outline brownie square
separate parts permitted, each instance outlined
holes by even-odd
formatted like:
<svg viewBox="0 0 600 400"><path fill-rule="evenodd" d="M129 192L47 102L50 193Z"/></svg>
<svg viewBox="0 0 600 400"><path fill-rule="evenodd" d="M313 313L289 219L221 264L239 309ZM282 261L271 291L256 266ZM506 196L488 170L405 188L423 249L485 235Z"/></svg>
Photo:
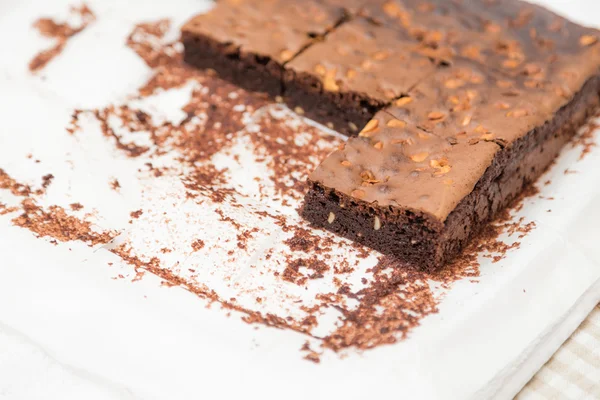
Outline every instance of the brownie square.
<svg viewBox="0 0 600 400"><path fill-rule="evenodd" d="M281 84L284 64L314 41L318 40L348 16L342 6L330 5L326 2L317 0L308 0L301 2L289 2L285 0L222 0L208 13L197 16L185 24L182 30L182 37L185 61L197 67L213 69L222 77L235 83L249 90L265 92L272 96L281 95Z"/></svg>
<svg viewBox="0 0 600 400"><path fill-rule="evenodd" d="M405 31L382 27L365 18L358 18L341 25L321 42L315 43L287 64L284 83L285 89L284 98L291 108L303 110L304 114L342 133L353 135L372 118L375 113L408 91L421 80L434 72L436 65L428 58L410 51L416 44Z"/></svg>

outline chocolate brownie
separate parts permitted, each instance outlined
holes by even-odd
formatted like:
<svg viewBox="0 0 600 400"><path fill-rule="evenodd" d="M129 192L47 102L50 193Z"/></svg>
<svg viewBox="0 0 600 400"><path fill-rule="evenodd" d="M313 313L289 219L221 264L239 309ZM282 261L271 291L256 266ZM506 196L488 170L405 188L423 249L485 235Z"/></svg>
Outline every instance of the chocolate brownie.
<svg viewBox="0 0 600 400"><path fill-rule="evenodd" d="M221 0L210 14L194 18L183 29L186 60L197 66L214 68L219 74L245 87L281 96L294 109L351 137L344 146L330 155L311 175L302 215L315 224L426 269L435 270L459 253L469 240L544 170L600 103L600 32L574 24L541 7L516 0L352 0L312 0L305 2L266 0Z"/></svg>
<svg viewBox="0 0 600 400"><path fill-rule="evenodd" d="M182 37L185 61L197 67L214 69L220 76L250 90L265 92L273 96L280 96L283 70L283 65L313 42L319 40L349 15L343 6L328 3L321 0L305 0L298 2L283 0L220 0L209 13L196 16L182 27Z"/></svg>
<svg viewBox="0 0 600 400"><path fill-rule="evenodd" d="M427 57L415 53L410 50L418 44L405 30L382 27L365 18L359 17L342 25L320 42L314 44L287 64L284 83L285 89L284 99L292 108L301 107L307 116L321 122L342 133L356 135L360 127L364 126L375 113L406 93L422 79L435 71L436 65Z"/></svg>
<svg viewBox="0 0 600 400"><path fill-rule="evenodd" d="M380 113L366 125L357 138L350 138L345 146L328 157L310 176L310 188L303 210L303 216L314 223L385 253L396 255L423 268L436 269L458 254L472 236L476 233L546 169L564 145L600 104L600 71L586 77L574 96L567 99L562 91L563 83L551 81L534 87L526 86L527 78L519 76L511 78L493 71L486 73L481 65L463 60L450 67L439 69L435 75L420 83L394 106ZM588 61L600 66L600 52L587 53Z"/></svg>

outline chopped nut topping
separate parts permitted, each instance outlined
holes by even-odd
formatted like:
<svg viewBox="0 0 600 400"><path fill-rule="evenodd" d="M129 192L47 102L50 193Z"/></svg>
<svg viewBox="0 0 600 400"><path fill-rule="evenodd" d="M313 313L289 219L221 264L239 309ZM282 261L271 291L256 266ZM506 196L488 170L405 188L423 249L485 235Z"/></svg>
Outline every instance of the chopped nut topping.
<svg viewBox="0 0 600 400"><path fill-rule="evenodd" d="M500 101L496 103L495 102L495 107L501 109L509 109L511 107L510 104L509 104L505 102Z"/></svg>
<svg viewBox="0 0 600 400"><path fill-rule="evenodd" d="M335 218L335 214L332 212L330 212L328 218L328 223L330 224L334 222Z"/></svg>
<svg viewBox="0 0 600 400"><path fill-rule="evenodd" d="M304 109L298 106L297 105L294 109L294 112L300 115L303 115L304 113Z"/></svg>
<svg viewBox="0 0 600 400"><path fill-rule="evenodd" d="M293 58L294 54L295 53L290 50L286 50L288 49L281 51L280 56L281 60L285 62L290 60Z"/></svg>
<svg viewBox="0 0 600 400"><path fill-rule="evenodd" d="M317 64L314 68L315 71L318 75L325 76L327 72L326 68L321 64Z"/></svg>
<svg viewBox="0 0 600 400"><path fill-rule="evenodd" d="M356 77L356 71L352 69L348 69L346 73L346 77L349 79L352 79Z"/></svg>
<svg viewBox="0 0 600 400"><path fill-rule="evenodd" d="M375 60L380 61L387 59L390 55L388 51L379 51L372 54L372 58Z"/></svg>
<svg viewBox="0 0 600 400"><path fill-rule="evenodd" d="M358 131L358 127L353 122L349 122L348 124L349 128L353 131Z"/></svg>
<svg viewBox="0 0 600 400"><path fill-rule="evenodd" d="M410 145L414 144L413 140L410 138L406 138L408 139L394 139L390 141L390 143L395 145L398 144L405 144Z"/></svg>
<svg viewBox="0 0 600 400"><path fill-rule="evenodd" d="M374 221L374 230L379 230L381 227L381 222L378 216L375 216Z"/></svg>
<svg viewBox="0 0 600 400"><path fill-rule="evenodd" d="M450 89L454 89L464 86L465 82L463 80L459 79L450 79L445 82L445 87Z"/></svg>
<svg viewBox="0 0 600 400"><path fill-rule="evenodd" d="M343 166L348 167L352 166L352 163L350 161L346 160L342 161L341 164Z"/></svg>
<svg viewBox="0 0 600 400"><path fill-rule="evenodd" d="M375 148L379 150L381 150L383 147L383 142L380 141L376 143L372 146Z"/></svg>
<svg viewBox="0 0 600 400"><path fill-rule="evenodd" d="M472 117L471 115L466 115L463 119L461 123L462 126L466 126L470 124Z"/></svg>
<svg viewBox="0 0 600 400"><path fill-rule="evenodd" d="M434 176L440 176L448 173L451 169L450 164L449 166L448 161L445 157L439 160L430 160L430 166L435 169Z"/></svg>
<svg viewBox="0 0 600 400"><path fill-rule="evenodd" d="M447 179L443 181L444 184L449 186L450 185L451 185L455 182L451 179Z"/></svg>
<svg viewBox="0 0 600 400"><path fill-rule="evenodd" d="M401 107L405 105L410 103L412 100L412 98L407 96L406 97L402 97L396 100L394 103L396 106Z"/></svg>
<svg viewBox="0 0 600 400"><path fill-rule="evenodd" d="M338 69L334 68L332 69L327 71L324 77L323 82L324 86L323 86L326 91L336 92L340 90L339 86L336 81L336 76L337 70Z"/></svg>
<svg viewBox="0 0 600 400"><path fill-rule="evenodd" d="M410 156L410 159L415 162L421 162L425 160L428 156L429 154L426 152L420 152L422 153L417 153L413 155Z"/></svg>
<svg viewBox="0 0 600 400"><path fill-rule="evenodd" d="M397 97L397 94L392 90L384 90L384 94L386 98L391 99L393 99Z"/></svg>
<svg viewBox="0 0 600 400"><path fill-rule="evenodd" d="M471 45L467 46L465 46L461 51L462 56L472 59L476 60L481 58L481 55L480 50L477 46Z"/></svg>
<svg viewBox="0 0 600 400"><path fill-rule="evenodd" d="M406 122L396 119L390 119L386 124L386 126L396 128L402 128L406 126Z"/></svg>
<svg viewBox="0 0 600 400"><path fill-rule="evenodd" d="M565 98L570 98L569 90L564 88L560 86L555 88L555 93L559 96Z"/></svg>
<svg viewBox="0 0 600 400"><path fill-rule="evenodd" d="M494 134L492 133L485 133L481 135L480 138L481 139L485 141L490 141L494 139Z"/></svg>
<svg viewBox="0 0 600 400"><path fill-rule="evenodd" d="M361 68L366 71L370 70L372 68L373 64L368 58L361 63Z"/></svg>
<svg viewBox="0 0 600 400"><path fill-rule="evenodd" d="M359 199L363 198L366 194L367 193L360 189L356 189L351 192L351 196L352 196Z"/></svg>
<svg viewBox="0 0 600 400"><path fill-rule="evenodd" d="M529 115L529 111L525 109L515 109L517 110L510 111L505 115L508 117L516 117L514 118L523 117Z"/></svg>
<svg viewBox="0 0 600 400"><path fill-rule="evenodd" d="M435 111L428 113L428 119L433 121L437 121L442 120L444 119L446 115L444 113L436 111Z"/></svg>
<svg viewBox="0 0 600 400"><path fill-rule="evenodd" d="M372 119L368 121L368 122L359 134L359 136L368 137L372 136L378 128L379 122L377 119Z"/></svg>
<svg viewBox="0 0 600 400"><path fill-rule="evenodd" d="M587 46L595 44L598 40L598 37L594 35L583 35L582 37L581 35L579 42L581 46Z"/></svg>
<svg viewBox="0 0 600 400"><path fill-rule="evenodd" d="M417 136L421 139L426 140L430 139L430 136L424 132L420 131L417 134Z"/></svg>
<svg viewBox="0 0 600 400"><path fill-rule="evenodd" d="M484 126L480 125L479 125L473 130L477 133L487 133L488 131Z"/></svg>
<svg viewBox="0 0 600 400"><path fill-rule="evenodd" d="M502 64L505 68L509 68L513 69L519 66L521 62L519 60L515 59L514 59L503 60Z"/></svg>

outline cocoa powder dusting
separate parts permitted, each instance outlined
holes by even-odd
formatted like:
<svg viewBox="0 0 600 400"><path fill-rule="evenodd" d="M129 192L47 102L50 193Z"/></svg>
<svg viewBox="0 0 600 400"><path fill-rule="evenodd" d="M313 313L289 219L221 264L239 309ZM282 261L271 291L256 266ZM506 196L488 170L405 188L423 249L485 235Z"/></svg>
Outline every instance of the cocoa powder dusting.
<svg viewBox="0 0 600 400"><path fill-rule="evenodd" d="M59 23L49 18L41 18L36 21L33 26L38 30L40 34L46 37L51 38L56 40L56 44L48 49L40 51L37 55L32 58L29 64L29 70L33 73L42 70L49 62L62 53L69 39L81 32L91 23L96 19L94 14L84 3L80 6L75 6L70 8L70 15L79 17L80 23L76 26L72 26L66 23Z"/></svg>

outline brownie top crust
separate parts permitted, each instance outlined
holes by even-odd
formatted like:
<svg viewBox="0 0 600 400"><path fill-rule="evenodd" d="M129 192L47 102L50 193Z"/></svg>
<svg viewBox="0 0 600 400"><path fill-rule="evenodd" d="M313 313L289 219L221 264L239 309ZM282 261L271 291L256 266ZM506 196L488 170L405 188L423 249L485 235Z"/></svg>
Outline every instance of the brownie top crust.
<svg viewBox="0 0 600 400"><path fill-rule="evenodd" d="M182 29L183 34L207 36L219 42L231 45L236 51L255 54L259 56L267 57L281 64L288 61L304 48L312 42L319 39L346 17L347 13L343 5L337 5L321 0L304 0L300 2L292 2L285 0L220 0L211 11L205 14L198 15L186 23Z"/></svg>
<svg viewBox="0 0 600 400"><path fill-rule="evenodd" d="M496 153L545 123L580 90L587 80L600 73L600 36L597 30L576 25L538 6L511 0L494 0L435 1L418 5L412 0L372 1L360 11L383 29L398 30L406 42L412 40L419 42L410 51L444 62L431 74L426 74L407 92L378 114L366 125L357 138L351 138L342 149L337 150L314 171L309 180L367 203L419 211L433 216L443 223L459 202L471 192L493 160Z"/></svg>
<svg viewBox="0 0 600 400"><path fill-rule="evenodd" d="M468 194L491 162L499 147L493 141L481 140L474 143L468 135L456 135L451 138L445 138L424 130L412 123L395 118L383 110L373 118L357 137L349 139L344 146L333 153L311 174L311 180L350 196L380 206L397 206L414 211L429 213L442 222L464 196Z"/></svg>
<svg viewBox="0 0 600 400"><path fill-rule="evenodd" d="M288 64L288 69L296 75L307 74L316 76L320 79L323 91L334 92L351 92L360 93L384 103L399 97L425 77L433 73L436 66L429 58L411 51L418 43L408 35L406 31L379 26L364 18L357 18L340 26L323 41L313 45Z"/></svg>

